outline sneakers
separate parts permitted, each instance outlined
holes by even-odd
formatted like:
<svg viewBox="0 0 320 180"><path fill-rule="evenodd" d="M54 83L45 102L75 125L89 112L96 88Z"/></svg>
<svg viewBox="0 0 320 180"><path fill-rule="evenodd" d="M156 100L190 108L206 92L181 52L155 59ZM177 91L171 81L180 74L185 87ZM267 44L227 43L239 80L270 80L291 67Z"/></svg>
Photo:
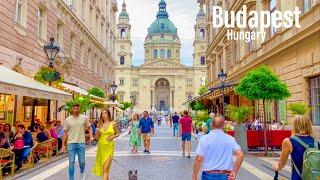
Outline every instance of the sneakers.
<svg viewBox="0 0 320 180"><path fill-rule="evenodd" d="M150 151L146 151L147 154L150 154Z"/></svg>
<svg viewBox="0 0 320 180"><path fill-rule="evenodd" d="M80 180L85 180L85 175L86 174L82 173L80 175Z"/></svg>
<svg viewBox="0 0 320 180"><path fill-rule="evenodd" d="M144 150L143 153L150 154L150 151L146 150Z"/></svg>
<svg viewBox="0 0 320 180"><path fill-rule="evenodd" d="M147 151L148 150L144 150L143 153L146 153Z"/></svg>

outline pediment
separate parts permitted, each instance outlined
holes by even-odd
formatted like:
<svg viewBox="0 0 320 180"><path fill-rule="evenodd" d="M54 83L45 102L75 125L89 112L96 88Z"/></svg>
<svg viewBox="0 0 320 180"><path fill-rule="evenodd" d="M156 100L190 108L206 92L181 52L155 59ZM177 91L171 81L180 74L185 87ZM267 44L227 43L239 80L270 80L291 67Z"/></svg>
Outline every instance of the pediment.
<svg viewBox="0 0 320 180"><path fill-rule="evenodd" d="M183 66L185 65L179 63L166 60L157 60L159 61L149 62L151 63L146 63L140 66L142 68L157 67L167 67L165 68L171 67L178 68L176 67L180 68L184 68L187 66Z"/></svg>

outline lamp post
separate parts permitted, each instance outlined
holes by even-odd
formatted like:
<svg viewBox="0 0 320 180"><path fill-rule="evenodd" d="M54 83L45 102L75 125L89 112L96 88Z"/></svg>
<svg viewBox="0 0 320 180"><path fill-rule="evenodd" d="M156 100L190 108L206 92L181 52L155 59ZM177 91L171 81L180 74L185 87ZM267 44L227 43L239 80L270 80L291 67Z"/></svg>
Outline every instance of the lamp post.
<svg viewBox="0 0 320 180"><path fill-rule="evenodd" d="M113 81L113 84L111 86L112 94L111 99L114 103L116 99L116 95L115 92L117 88L117 84L116 86L115 81ZM113 107L113 111L112 109L113 113L112 111L113 116L112 114L114 120L114 105Z"/></svg>
<svg viewBox="0 0 320 180"><path fill-rule="evenodd" d="M50 40L49 44L48 44L44 46L44 50L48 59L49 63L49 67L53 68L53 64L56 57L60 50L60 47L56 45L53 37L51 37ZM48 111L46 120L49 121L50 121L50 116L51 102L49 98L48 100ZM49 86L51 86L51 81L49 81ZM56 74L57 79L59 75L60 74Z"/></svg>
<svg viewBox="0 0 320 180"><path fill-rule="evenodd" d="M225 110L224 106L225 102L224 101L224 94L225 82L227 78L227 74L226 72L225 74L223 69L221 69L218 75L219 80L220 80L222 91L222 98L223 102L222 107L222 113L224 116L224 108Z"/></svg>
<svg viewBox="0 0 320 180"><path fill-rule="evenodd" d="M192 95L190 93L188 96L188 101L190 101L192 100ZM188 112L190 107L190 102L188 104Z"/></svg>

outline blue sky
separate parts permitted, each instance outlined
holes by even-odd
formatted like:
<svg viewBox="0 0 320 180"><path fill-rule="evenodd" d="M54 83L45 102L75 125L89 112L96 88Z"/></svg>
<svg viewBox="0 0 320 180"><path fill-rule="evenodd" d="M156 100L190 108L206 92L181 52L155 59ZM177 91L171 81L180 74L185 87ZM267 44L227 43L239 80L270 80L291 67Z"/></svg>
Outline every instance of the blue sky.
<svg viewBox="0 0 320 180"><path fill-rule="evenodd" d="M167 10L169 14L169 18L175 25L178 29L178 35L181 41L182 46L181 49L181 61L183 64L192 66L193 62L193 56L192 58L193 50L194 30L194 26L196 19L196 15L199 9L199 7L196 0L166 0L167 4ZM144 50L143 46L144 40L147 34L147 29L156 18L156 14L158 11L158 4L159 0L125 0L127 5L127 10L129 14L130 18L130 23L132 27L131 33L131 37L133 44L132 52L133 54L133 64L138 65L142 64L144 60ZM121 12L123 0L117 0L119 8L119 12Z"/></svg>

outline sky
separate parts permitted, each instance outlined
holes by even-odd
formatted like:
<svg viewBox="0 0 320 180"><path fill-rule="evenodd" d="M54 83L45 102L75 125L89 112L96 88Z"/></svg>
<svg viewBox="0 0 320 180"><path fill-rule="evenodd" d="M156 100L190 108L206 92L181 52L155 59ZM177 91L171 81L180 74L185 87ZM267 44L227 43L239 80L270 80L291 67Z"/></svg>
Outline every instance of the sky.
<svg viewBox="0 0 320 180"><path fill-rule="evenodd" d="M186 65L192 66L193 62L192 54L193 54L194 27L196 20L196 16L199 10L199 5L197 4L197 0L166 0L167 6L167 11L169 14L169 18L175 25L178 30L178 35L181 41L181 62ZM148 28L156 18L156 14L158 11L158 6L159 0L125 0L127 7L127 12L129 13L131 28L131 38L133 45L132 49L133 59L133 65L137 66L142 64L144 60L144 48L143 46L145 38L147 35L147 30ZM117 13L121 12L123 0L117 0L119 8Z"/></svg>

